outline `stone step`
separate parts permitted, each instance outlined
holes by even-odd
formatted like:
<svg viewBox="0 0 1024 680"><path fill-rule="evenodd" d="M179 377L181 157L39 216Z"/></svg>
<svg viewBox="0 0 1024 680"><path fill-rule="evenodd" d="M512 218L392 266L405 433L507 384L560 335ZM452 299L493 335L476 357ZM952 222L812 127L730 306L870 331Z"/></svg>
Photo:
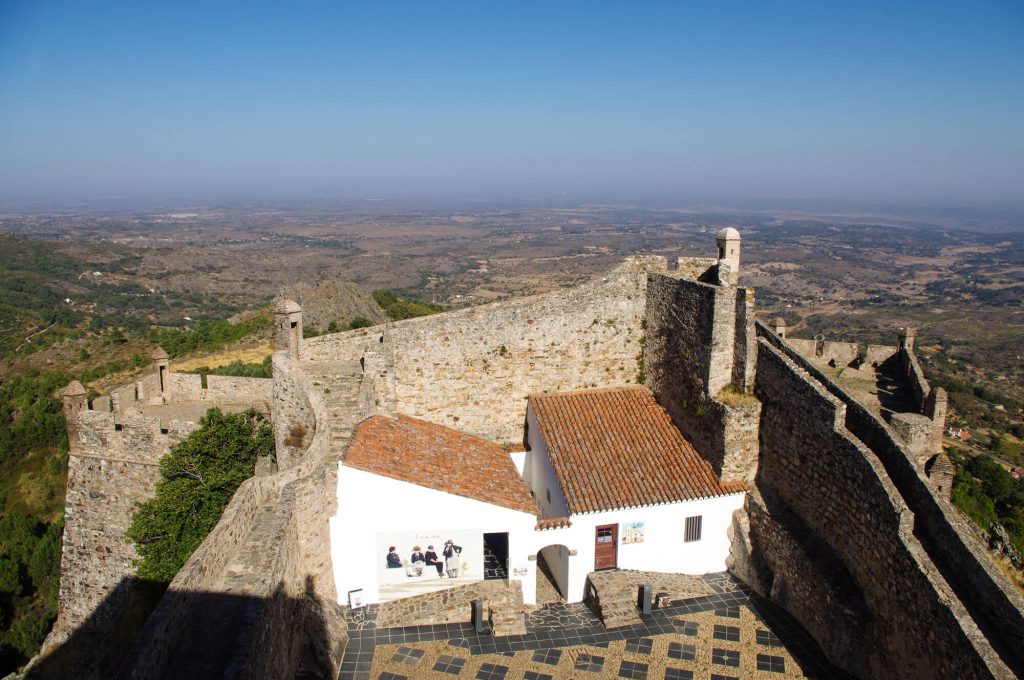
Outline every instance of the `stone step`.
<svg viewBox="0 0 1024 680"><path fill-rule="evenodd" d="M514 635L525 635L527 632L525 619L525 615L521 610L504 608L490 608L488 614L489 622L492 633L495 637Z"/></svg>

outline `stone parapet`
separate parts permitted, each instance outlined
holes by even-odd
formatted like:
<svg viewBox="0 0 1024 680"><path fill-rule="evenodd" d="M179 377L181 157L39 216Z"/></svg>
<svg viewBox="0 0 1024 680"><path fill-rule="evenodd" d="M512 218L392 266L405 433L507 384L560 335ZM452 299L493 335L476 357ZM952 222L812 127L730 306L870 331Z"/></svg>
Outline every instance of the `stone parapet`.
<svg viewBox="0 0 1024 680"><path fill-rule="evenodd" d="M1012 677L1012 673L994 649L915 534L915 517L878 456L847 429L847 411L850 407L772 345L779 339L772 333L772 344L765 338L760 341L756 390L764 406L761 430L761 462L757 487L773 498L834 553L850 575L875 620L866 661L867 674L873 677L894 673L900 677L958 677L971 678ZM856 659L836 659L846 667L854 666ZM839 616L839 612L819 612L818 616ZM909 469L917 470L901 452Z"/></svg>
<svg viewBox="0 0 1024 680"><path fill-rule="evenodd" d="M484 610L498 609L523 612L523 602L521 584L518 580L492 580L473 583L375 605L377 609L376 625L381 628L471 622L471 605L477 599L483 602Z"/></svg>
<svg viewBox="0 0 1024 680"><path fill-rule="evenodd" d="M869 678L868 659L874 628L874 618L849 571L829 545L816 536L807 526L777 502L770 509L756 490L747 494L744 508L736 512L731 532L732 548L727 564L729 571L766 598L781 606L798 620L818 643L829 658L839 663L855 676Z"/></svg>
<svg viewBox="0 0 1024 680"><path fill-rule="evenodd" d="M1012 662L1024 668L1024 662L1012 659L1024 646L1024 598L990 559L971 522L948 502L948 489L942 490L928 480L924 469L886 423L781 339L759 324L758 329L762 346L768 345L795 365L844 406L843 427L875 456L903 500L914 513L916 534L921 538L931 557L940 567L945 578L950 579L958 597L968 608L977 625L996 638L998 649L1010 651Z"/></svg>

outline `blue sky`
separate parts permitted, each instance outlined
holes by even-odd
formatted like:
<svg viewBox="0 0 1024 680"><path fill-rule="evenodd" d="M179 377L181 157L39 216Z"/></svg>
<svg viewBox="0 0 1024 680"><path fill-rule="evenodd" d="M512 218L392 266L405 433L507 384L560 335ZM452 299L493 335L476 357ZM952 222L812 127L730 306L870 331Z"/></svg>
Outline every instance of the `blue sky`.
<svg viewBox="0 0 1024 680"><path fill-rule="evenodd" d="M1024 203L1024 4L1017 0L958 2L679 2L667 3L545 2L490 3L374 2L64 2L0 0L0 200L59 200L109 196L217 198L450 197L511 199L565 196L586 200L824 198L851 200L939 200Z"/></svg>

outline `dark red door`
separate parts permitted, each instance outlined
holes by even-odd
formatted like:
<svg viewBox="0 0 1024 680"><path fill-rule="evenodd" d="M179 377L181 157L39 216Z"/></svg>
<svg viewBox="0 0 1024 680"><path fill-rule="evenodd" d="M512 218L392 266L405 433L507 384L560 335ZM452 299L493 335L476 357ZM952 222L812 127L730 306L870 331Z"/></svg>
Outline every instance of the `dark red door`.
<svg viewBox="0 0 1024 680"><path fill-rule="evenodd" d="M610 524L596 527L595 543L595 570L616 568L617 564L617 524Z"/></svg>

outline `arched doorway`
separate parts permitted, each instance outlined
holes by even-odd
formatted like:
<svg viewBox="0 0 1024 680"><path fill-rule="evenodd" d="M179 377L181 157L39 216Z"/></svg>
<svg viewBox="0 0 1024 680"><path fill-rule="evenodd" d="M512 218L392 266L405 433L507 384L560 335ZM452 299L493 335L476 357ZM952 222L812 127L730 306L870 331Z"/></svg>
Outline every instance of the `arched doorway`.
<svg viewBox="0 0 1024 680"><path fill-rule="evenodd" d="M570 551L565 545L556 544L545 547L538 551L536 575L537 581L537 605L566 601L568 589Z"/></svg>

